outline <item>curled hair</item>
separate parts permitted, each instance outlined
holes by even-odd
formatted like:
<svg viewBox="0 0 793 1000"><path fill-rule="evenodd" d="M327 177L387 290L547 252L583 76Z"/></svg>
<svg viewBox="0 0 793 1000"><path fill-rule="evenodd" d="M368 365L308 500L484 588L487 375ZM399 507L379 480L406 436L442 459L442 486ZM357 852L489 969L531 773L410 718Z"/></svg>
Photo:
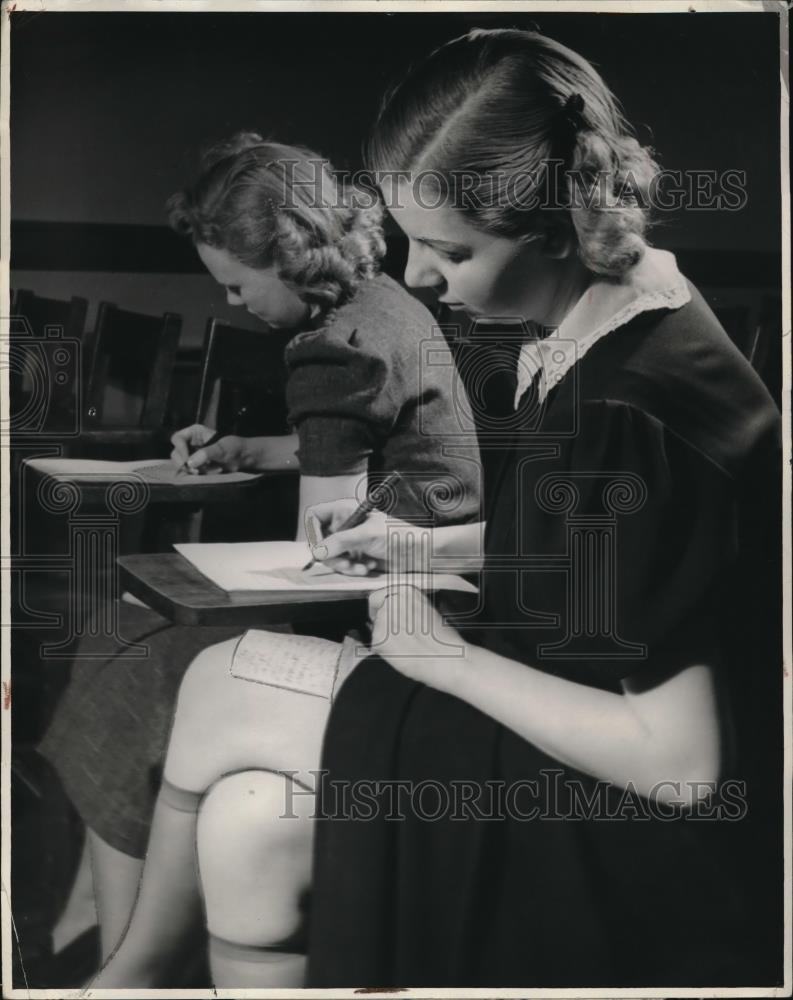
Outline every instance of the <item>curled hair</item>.
<svg viewBox="0 0 793 1000"><path fill-rule="evenodd" d="M343 185L326 159L307 149L263 140L260 135L244 131L213 147L205 154L202 173L191 187L172 196L167 203L170 224L176 231L189 236L194 242L225 250L248 267L260 269L275 266L280 278L293 287L303 300L317 307L324 314L351 298L360 282L375 275L385 250L381 226L382 210L372 193Z"/></svg>
<svg viewBox="0 0 793 1000"><path fill-rule="evenodd" d="M644 250L651 182L658 170L650 150L639 145L605 82L583 57L539 33L513 29L473 30L437 49L385 98L367 149L369 165L381 175L394 171L409 171L413 178L429 174L442 177L447 191L454 191L454 207L464 212L473 226L495 235L527 241L556 228L573 234L580 258L590 271L616 277L638 262ZM572 104L579 108L573 128L567 110Z"/></svg>

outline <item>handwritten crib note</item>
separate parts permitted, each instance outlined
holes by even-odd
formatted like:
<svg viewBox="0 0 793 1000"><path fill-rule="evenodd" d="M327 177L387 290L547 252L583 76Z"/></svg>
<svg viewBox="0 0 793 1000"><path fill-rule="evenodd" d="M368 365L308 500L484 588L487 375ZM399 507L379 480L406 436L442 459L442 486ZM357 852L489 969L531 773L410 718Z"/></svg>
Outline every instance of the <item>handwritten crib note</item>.
<svg viewBox="0 0 793 1000"><path fill-rule="evenodd" d="M248 630L239 641L232 658L231 671L232 676L298 692L330 699L333 693L342 645L317 637L272 632L264 630Z"/></svg>

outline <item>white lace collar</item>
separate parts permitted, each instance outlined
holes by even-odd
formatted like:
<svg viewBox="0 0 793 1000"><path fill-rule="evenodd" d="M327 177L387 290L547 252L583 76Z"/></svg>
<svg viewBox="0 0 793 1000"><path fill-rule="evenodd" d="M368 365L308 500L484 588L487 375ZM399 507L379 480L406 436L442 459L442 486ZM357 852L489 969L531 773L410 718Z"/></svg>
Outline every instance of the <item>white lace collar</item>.
<svg viewBox="0 0 793 1000"><path fill-rule="evenodd" d="M677 309L689 302L691 297L687 284L677 267L674 255L670 252L648 247L641 260L621 279L596 278L556 330L543 340L531 340L523 343L518 360L518 382L514 403L516 408L538 371L542 372L538 384L539 402L543 401L552 387L560 381L597 341L646 311L660 309Z"/></svg>

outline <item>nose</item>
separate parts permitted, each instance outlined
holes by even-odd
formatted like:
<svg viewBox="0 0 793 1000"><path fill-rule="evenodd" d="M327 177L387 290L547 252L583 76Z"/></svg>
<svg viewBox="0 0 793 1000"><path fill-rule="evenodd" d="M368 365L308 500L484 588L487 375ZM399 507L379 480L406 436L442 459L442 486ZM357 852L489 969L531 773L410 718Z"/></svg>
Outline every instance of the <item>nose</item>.
<svg viewBox="0 0 793 1000"><path fill-rule="evenodd" d="M443 283L443 277L431 258L428 248L410 242L404 277L405 283L410 287L433 287Z"/></svg>
<svg viewBox="0 0 793 1000"><path fill-rule="evenodd" d="M227 289L226 293L226 297L228 305L233 306L240 306L244 303L240 295Z"/></svg>

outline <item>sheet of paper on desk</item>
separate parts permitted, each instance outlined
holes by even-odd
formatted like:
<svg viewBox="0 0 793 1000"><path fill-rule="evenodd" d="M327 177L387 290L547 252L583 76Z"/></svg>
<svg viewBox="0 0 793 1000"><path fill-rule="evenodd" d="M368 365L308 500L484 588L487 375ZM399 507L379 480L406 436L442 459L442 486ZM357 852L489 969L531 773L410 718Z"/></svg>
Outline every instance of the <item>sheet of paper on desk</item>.
<svg viewBox="0 0 793 1000"><path fill-rule="evenodd" d="M301 569L311 558L309 546L303 542L276 541L248 543L190 543L178 544L174 547L205 576L222 589L228 591L314 591L333 590L358 592L382 589L387 586L408 583L426 590L451 590L476 593L477 588L459 576L451 574L391 574L385 573L363 577L353 577L335 573L326 573L322 575L306 575Z"/></svg>
<svg viewBox="0 0 793 1000"><path fill-rule="evenodd" d="M53 476L77 478L106 479L110 480L127 475L136 475L148 482L169 483L183 487L216 483L230 483L247 481L257 477L256 473L234 472L194 475L179 471L171 462L160 459L139 460L123 462L73 458L44 458L29 460L26 464L42 473Z"/></svg>

